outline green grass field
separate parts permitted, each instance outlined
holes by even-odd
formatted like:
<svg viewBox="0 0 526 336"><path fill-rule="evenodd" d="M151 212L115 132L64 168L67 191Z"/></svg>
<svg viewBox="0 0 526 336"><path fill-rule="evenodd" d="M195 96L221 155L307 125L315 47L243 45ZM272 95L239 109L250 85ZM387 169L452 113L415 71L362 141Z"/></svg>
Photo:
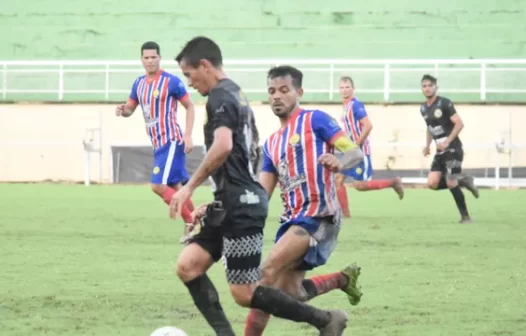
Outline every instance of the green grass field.
<svg viewBox="0 0 526 336"><path fill-rule="evenodd" d="M145 186L34 185L0 185L0 335L48 335L147 336L158 327L166 325L179 326L192 336L213 334L195 308L186 290L173 273L173 265L181 248L178 242L182 229L181 223L169 220L167 207ZM479 201L466 194L468 204L476 223L469 225L457 225L458 216L450 193L408 189L405 200L399 202L391 191L360 193L351 190L350 194L354 218L344 223L338 246L329 263L314 272L323 273L339 269L349 262L357 261L362 267L361 283L365 294L360 305L351 308L342 292L335 291L311 301L316 306L346 309L351 316L346 335L401 335L408 336L455 335L526 335L526 191L501 191L483 190ZM242 335L247 310L237 307L229 296L221 263L209 271L222 297L222 303L238 334ZM318 335L310 327L272 318L265 335ZM266 230L266 254L271 246L281 205L275 196ZM210 198L209 188L204 188L193 196L197 204Z"/></svg>

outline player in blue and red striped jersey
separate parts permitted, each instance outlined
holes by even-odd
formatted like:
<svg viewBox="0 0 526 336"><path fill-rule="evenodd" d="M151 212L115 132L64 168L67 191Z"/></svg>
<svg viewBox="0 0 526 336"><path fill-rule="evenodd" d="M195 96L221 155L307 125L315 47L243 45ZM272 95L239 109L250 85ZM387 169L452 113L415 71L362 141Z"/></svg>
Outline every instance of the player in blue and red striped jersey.
<svg viewBox="0 0 526 336"><path fill-rule="evenodd" d="M165 71L160 68L160 48L158 44L150 41L143 44L141 48L141 58L146 74L137 78L133 84L127 104L117 106L116 111L117 116L130 117L139 105L141 106L146 126L146 131L153 145L154 155L153 170L151 180L151 187L154 193L161 197L165 203L169 205L173 195L189 178L186 169L186 154L192 150L192 134L195 112L194 105L181 80L176 76ZM185 235L191 230L192 219L191 214L194 209L192 202L188 201L183 210L182 216L186 224ZM177 120L178 101L186 108L186 125L184 134Z"/></svg>
<svg viewBox="0 0 526 336"><path fill-rule="evenodd" d="M371 180L373 174L373 170L371 156L371 151L368 137L372 129L372 125L363 104L354 95L354 83L351 77L345 76L340 79L340 92L343 102L344 107L341 119L344 128L351 140L360 146L365 156L363 162L352 169L337 174L336 179L338 196L344 217L351 217L348 201L347 191L344 184L346 177L352 177L354 188L360 191L381 190L379 189L393 188L401 200L404 194L403 185L399 177L383 180Z"/></svg>
<svg viewBox="0 0 526 336"><path fill-rule="evenodd" d="M341 211L336 195L335 172L354 167L362 161L363 154L357 145L353 143L332 117L320 110L306 110L300 107L299 102L303 93L302 84L303 75L298 69L288 66L278 66L268 72L268 86L269 102L274 113L280 119L282 127L268 138L263 147L264 161L258 180L270 196L278 183L285 210L280 219L280 227L276 236L276 242L262 266L262 285L277 287L297 299L305 301L334 289L342 289L347 295L352 305L358 304L362 294L357 285L360 268L354 264L348 266L342 271L305 279L306 272L325 264L335 248L340 228ZM245 336L258 336L262 335L270 315L252 308L246 321ZM330 313L339 317L342 328L336 335L341 335L346 324L347 318L344 312L336 310ZM338 159L334 154L335 147L344 154Z"/></svg>

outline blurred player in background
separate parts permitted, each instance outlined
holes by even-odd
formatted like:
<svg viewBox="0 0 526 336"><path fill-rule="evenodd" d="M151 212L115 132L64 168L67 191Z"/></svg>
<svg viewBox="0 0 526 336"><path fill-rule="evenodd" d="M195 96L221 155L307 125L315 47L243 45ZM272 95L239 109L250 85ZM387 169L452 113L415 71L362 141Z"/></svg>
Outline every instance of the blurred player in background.
<svg viewBox="0 0 526 336"><path fill-rule="evenodd" d="M351 216L348 201L348 197L346 188L344 184L346 177L352 177L354 188L360 191L378 190L388 188L393 188L401 200L404 195L403 185L399 177L386 180L371 180L373 173L370 145L368 137L372 129L372 125L362 102L354 97L354 83L351 77L345 76L340 79L339 87L344 109L341 120L348 135L362 150L365 156L363 162L354 168L337 174L336 178L338 199L342 208L343 216L348 218Z"/></svg>
<svg viewBox="0 0 526 336"><path fill-rule="evenodd" d="M263 165L259 178L260 184L265 188L270 198L278 182L284 206L284 212L280 219L280 227L276 235L276 242L262 266L262 284L279 288L301 301L306 301L335 289L340 289L346 293L352 305L358 304L362 294L357 285L360 268L351 264L341 271L305 279L306 272L325 264L336 247L340 226L341 211L336 196L334 172L353 167L363 161L363 153L346 135L335 120L326 113L319 110L305 110L300 107L300 100L303 94L302 83L303 74L296 68L289 66L277 66L268 72L268 97L273 112L280 119L282 127L267 139L263 148ZM245 336L261 336L268 322L270 315L257 309L252 309L247 319ZM344 153L339 159L334 156L334 147ZM340 314L342 320L346 320L344 312L334 310L333 314Z"/></svg>
<svg viewBox="0 0 526 336"><path fill-rule="evenodd" d="M195 113L194 105L181 80L176 76L165 71L160 68L161 55L159 45L152 41L144 43L141 47L141 60L146 73L135 80L127 103L116 107L116 116L130 117L139 105L141 105L146 126L146 131L152 143L154 151L153 170L151 180L151 188L168 205L174 193L186 183L188 179L186 168L186 154L192 150L192 135ZM182 242L186 235L192 228L192 219L191 214L194 208L190 199L184 206L182 216L185 222L185 235L181 238ZM178 101L186 108L186 126L184 134L177 120Z"/></svg>
<svg viewBox="0 0 526 336"><path fill-rule="evenodd" d="M180 254L176 267L177 275L186 286L195 304L217 335L226 336L235 334L221 306L216 288L207 275L208 269L219 259L223 260L230 291L236 303L243 307L255 308L281 318L297 322L308 323L317 328L322 336L341 335L346 325L347 318L344 312L321 310L301 302L281 290L260 284L261 274L260 264L263 246L263 230L268 212L268 196L256 177L256 166L258 159L258 134L251 106L238 85L227 77L223 69L221 50L215 42L205 37L197 37L188 42L176 58L191 87L207 98L207 119L204 130L207 152L202 162L187 184L174 194L170 207L171 217L177 216L181 207L199 185L212 175L214 183L213 202L207 206L202 225Z"/></svg>
<svg viewBox="0 0 526 336"><path fill-rule="evenodd" d="M462 170L462 163L464 155L462 143L458 136L464 125L453 104L449 99L437 95L437 79L430 75L424 75L421 81L422 91L427 101L421 105L420 112L427 126L426 139L426 145L423 151L424 156L430 155L430 146L432 141L435 140L437 151L433 159L428 177L428 187L435 190L449 189L453 196L461 216L460 223L471 223L472 221L467 208L464 195L460 187L464 187L471 191L475 198L479 198L479 191L474 182L474 178L470 176L461 176Z"/></svg>

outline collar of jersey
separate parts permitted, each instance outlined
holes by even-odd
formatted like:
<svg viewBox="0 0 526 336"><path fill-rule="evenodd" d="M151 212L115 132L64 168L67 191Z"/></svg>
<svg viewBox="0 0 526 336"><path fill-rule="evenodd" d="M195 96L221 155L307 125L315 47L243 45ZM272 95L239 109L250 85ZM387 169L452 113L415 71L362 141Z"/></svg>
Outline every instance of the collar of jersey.
<svg viewBox="0 0 526 336"><path fill-rule="evenodd" d="M146 80L147 84L149 84L159 79L164 70L163 69L159 69L158 72L154 78L149 78L147 74L146 76Z"/></svg>
<svg viewBox="0 0 526 336"><path fill-rule="evenodd" d="M290 118L286 125L281 128L281 131L283 131L289 126L291 122L295 120L300 113L304 111L304 109L300 107L297 107L295 111L292 113Z"/></svg>

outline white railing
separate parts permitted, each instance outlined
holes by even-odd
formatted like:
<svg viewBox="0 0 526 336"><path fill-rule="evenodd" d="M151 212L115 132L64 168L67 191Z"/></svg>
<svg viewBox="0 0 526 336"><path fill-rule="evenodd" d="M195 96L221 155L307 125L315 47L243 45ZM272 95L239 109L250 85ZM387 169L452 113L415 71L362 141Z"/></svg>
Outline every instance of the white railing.
<svg viewBox="0 0 526 336"><path fill-rule="evenodd" d="M266 93L265 73L272 65L289 64L299 68L305 73L304 88L307 94L323 94L314 100L332 100L337 98L338 89L337 84L339 76L352 74L357 86L357 92L361 95L369 95L370 99L364 100L403 101L421 100L419 81L423 73L429 73L439 77L439 84L442 94L463 94L470 97L469 101L487 101L490 94L496 95L493 101L524 101L526 90L526 59L442 59L432 60L416 59L394 60L268 60L225 60L225 69L233 79L237 81L247 94L257 101ZM29 98L60 101L67 100L119 100L129 93L133 80L143 72L141 62L137 61L0 61L0 72L1 76L0 97L4 100L20 100ZM181 75L179 68L174 61L163 61L163 67L168 71Z"/></svg>

